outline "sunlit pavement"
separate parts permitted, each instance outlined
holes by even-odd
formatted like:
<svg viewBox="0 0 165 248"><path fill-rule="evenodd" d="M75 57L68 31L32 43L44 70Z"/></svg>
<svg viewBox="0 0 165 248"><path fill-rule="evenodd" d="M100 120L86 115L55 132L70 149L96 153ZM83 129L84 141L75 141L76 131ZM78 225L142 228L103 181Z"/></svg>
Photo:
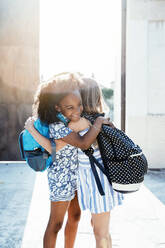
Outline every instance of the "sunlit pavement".
<svg viewBox="0 0 165 248"><path fill-rule="evenodd" d="M49 215L49 207L48 190L46 173L34 173L26 164L15 162L17 163L0 163L0 248L42 248L42 240ZM125 196L125 200L123 205L115 208L111 214L111 221L110 230L113 242L113 247L126 248L165 248L165 205L161 202L144 186L139 191ZM90 215L87 211L83 212L79 226L78 233L75 245L75 248L90 248L95 247L95 242L90 223ZM59 234L57 242L57 248L63 248L63 228Z"/></svg>

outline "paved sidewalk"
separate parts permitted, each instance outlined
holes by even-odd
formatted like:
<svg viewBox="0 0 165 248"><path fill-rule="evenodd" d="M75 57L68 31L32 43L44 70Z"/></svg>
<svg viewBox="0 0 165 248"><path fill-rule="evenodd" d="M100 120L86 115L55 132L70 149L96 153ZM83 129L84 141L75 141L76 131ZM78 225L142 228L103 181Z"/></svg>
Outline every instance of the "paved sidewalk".
<svg viewBox="0 0 165 248"><path fill-rule="evenodd" d="M112 212L110 229L113 242L113 247L128 248L165 248L165 207L144 185L140 190L140 191L132 194L126 195L124 205L117 207ZM47 183L45 174L39 174L36 179L31 206L22 244L22 248L42 248L42 237L47 223L49 208L47 190ZM82 216L78 231L75 248L90 248L95 247L95 243L94 238L90 224L90 214L86 210ZM57 248L63 248L63 231L61 231L58 239Z"/></svg>
<svg viewBox="0 0 165 248"><path fill-rule="evenodd" d="M0 244L0 248L42 248L42 238L46 227L49 214L49 207L48 190L46 173L35 173L29 168L25 164L17 163L11 165L0 163ZM111 214L111 221L110 230L113 242L113 248L165 248L165 205L160 202L144 185L139 192L133 193L125 196L124 204L115 208ZM75 248L95 248L95 242L91 226L90 225L90 215L88 211L84 211L82 215L78 231ZM63 248L63 230L60 231L57 242L57 248Z"/></svg>

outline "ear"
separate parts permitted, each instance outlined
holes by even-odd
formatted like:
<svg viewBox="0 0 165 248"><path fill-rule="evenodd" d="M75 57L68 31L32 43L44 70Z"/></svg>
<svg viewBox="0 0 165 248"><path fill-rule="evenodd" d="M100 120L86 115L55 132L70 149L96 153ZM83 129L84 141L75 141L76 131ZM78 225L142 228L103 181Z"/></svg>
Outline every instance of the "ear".
<svg viewBox="0 0 165 248"><path fill-rule="evenodd" d="M61 110L59 106L57 105L55 105L55 107L56 111L61 112Z"/></svg>

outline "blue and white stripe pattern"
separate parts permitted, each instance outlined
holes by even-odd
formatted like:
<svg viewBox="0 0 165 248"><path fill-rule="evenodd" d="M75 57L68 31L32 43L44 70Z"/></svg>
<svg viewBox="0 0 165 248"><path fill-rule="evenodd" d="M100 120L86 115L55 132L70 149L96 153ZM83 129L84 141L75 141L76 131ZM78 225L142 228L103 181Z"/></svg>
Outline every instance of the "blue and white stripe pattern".
<svg viewBox="0 0 165 248"><path fill-rule="evenodd" d="M92 213L98 213L107 212L111 210L116 206L122 204L123 199L123 195L113 190L106 177L99 168L96 168L105 194L104 196L101 196L98 190L94 176L90 166L89 158L85 155L86 154L79 149L78 150L79 170L78 191L78 197L80 208L83 210L89 209ZM93 147L94 149L94 154L93 154L98 161L103 164L102 161L99 149ZM80 133L82 136L87 130L86 131L85 130Z"/></svg>

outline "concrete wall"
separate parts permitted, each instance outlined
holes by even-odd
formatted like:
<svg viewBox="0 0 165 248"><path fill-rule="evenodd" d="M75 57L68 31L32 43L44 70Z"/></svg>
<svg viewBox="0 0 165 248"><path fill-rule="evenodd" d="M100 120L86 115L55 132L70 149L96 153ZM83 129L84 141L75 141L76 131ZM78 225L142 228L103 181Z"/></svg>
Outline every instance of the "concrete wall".
<svg viewBox="0 0 165 248"><path fill-rule="evenodd" d="M0 7L0 138L0 160L15 160L20 159L18 148L18 143L17 141L19 132L23 129L24 120L31 114L31 106L33 99L33 95L39 80L39 0L1 0Z"/></svg>
<svg viewBox="0 0 165 248"><path fill-rule="evenodd" d="M127 32L127 55L126 102L126 133L135 140L138 144L142 146L149 162L149 167L154 168L161 168L165 167L165 71L164 67L165 59L165 1L153 0L128 0Z"/></svg>

